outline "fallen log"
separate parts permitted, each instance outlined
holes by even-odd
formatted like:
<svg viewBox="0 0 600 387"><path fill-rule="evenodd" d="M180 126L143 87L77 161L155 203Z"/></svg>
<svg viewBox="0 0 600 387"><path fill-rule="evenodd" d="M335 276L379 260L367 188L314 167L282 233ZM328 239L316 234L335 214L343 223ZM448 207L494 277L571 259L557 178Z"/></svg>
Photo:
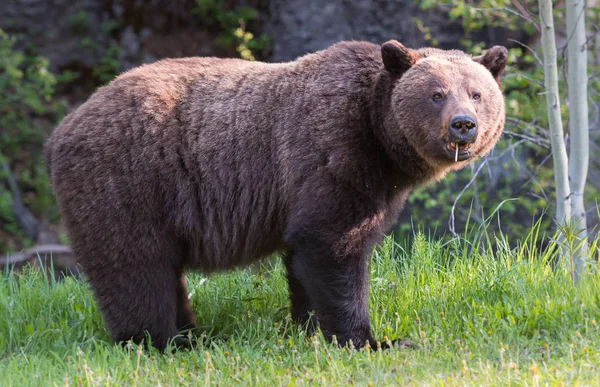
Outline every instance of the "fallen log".
<svg viewBox="0 0 600 387"><path fill-rule="evenodd" d="M55 274L64 275L74 275L79 276L81 271L76 262L74 254L70 246L54 244L48 244L44 245L40 245L29 248L20 253L14 254L0 259L0 268L8 268L19 272L25 264L29 263L33 266L38 266L46 270L53 270Z"/></svg>

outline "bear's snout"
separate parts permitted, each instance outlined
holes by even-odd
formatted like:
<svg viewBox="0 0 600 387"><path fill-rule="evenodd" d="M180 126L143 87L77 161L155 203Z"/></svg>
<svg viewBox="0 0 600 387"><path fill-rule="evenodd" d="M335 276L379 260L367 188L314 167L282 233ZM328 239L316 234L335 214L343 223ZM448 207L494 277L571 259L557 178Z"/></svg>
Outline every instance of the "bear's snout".
<svg viewBox="0 0 600 387"><path fill-rule="evenodd" d="M473 117L465 115L460 115L452 118L450 122L449 135L450 137L448 141L458 143L467 143L471 144L475 142L478 134L476 121Z"/></svg>

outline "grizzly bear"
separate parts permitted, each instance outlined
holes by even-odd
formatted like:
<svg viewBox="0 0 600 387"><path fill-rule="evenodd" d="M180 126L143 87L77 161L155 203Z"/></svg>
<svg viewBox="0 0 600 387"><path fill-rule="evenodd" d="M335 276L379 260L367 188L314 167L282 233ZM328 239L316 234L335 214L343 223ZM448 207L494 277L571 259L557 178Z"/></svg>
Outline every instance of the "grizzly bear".
<svg viewBox="0 0 600 387"><path fill-rule="evenodd" d="M498 83L507 62L507 49L496 45L477 58L457 50L410 49L393 40L381 45L364 42L343 42L288 63L272 64L231 59L203 58L166 59L130 70L95 92L88 101L66 117L46 144L46 157L54 193L75 252L94 293L113 340L141 342L149 333L152 345L162 349L183 330L196 327L183 276L186 269L209 273L246 265L277 252L282 255L287 271L293 319L310 327L317 323L328 341L336 336L338 344L377 345L371 333L367 301L369 258L373 248L392 227L411 190L461 168L490 151L501 135L505 118L504 98Z"/></svg>

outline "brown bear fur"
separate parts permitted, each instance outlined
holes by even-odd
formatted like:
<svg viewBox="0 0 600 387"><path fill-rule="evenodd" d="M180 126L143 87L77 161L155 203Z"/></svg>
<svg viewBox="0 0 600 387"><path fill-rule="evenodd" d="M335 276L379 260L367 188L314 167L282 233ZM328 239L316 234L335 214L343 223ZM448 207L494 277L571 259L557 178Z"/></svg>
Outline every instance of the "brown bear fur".
<svg viewBox="0 0 600 387"><path fill-rule="evenodd" d="M392 40L381 46L364 42L344 42L289 63L270 64L230 59L202 58L167 59L126 72L91 96L88 101L64 119L46 145L46 155L54 191L75 252L94 292L114 340L144 340L146 331L159 349L182 330L195 325L182 272L193 268L207 273L245 265L276 252L283 253L288 273L292 317L302 323L309 322L309 311L313 311L327 340L336 334L339 344L373 345L367 305L368 259L373 247L393 225L411 189L433 181L487 153L497 142L504 124L504 99L497 83L508 58L505 47L492 47L485 56L474 58L462 52L431 49L411 50ZM451 146L450 123L453 116L469 114L477 124L477 139L470 149L461 150L459 162Z"/></svg>

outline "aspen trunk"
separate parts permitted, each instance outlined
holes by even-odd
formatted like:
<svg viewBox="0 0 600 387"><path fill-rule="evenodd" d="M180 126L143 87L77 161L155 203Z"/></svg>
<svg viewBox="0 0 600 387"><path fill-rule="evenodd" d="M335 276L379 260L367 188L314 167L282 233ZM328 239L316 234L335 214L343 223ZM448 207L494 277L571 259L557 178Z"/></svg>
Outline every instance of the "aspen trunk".
<svg viewBox="0 0 600 387"><path fill-rule="evenodd" d="M556 198L556 220L560 226L564 226L567 220L571 218L570 191L568 177L568 160L564 138L563 126L560 111L560 102L558 80L556 43L551 0L538 0L542 38L542 42L544 69L544 81L549 124L550 136L554 167L555 176Z"/></svg>
<svg viewBox="0 0 600 387"><path fill-rule="evenodd" d="M587 177L589 154L589 134L587 90L588 79L585 22L585 0L566 0L566 20L568 44L567 49L568 66L567 73L570 128L569 173L571 196L571 213L575 236L574 240L577 248L573 253L573 282L579 282L583 277L585 269L585 263L588 257L586 217L584 203L584 189Z"/></svg>

